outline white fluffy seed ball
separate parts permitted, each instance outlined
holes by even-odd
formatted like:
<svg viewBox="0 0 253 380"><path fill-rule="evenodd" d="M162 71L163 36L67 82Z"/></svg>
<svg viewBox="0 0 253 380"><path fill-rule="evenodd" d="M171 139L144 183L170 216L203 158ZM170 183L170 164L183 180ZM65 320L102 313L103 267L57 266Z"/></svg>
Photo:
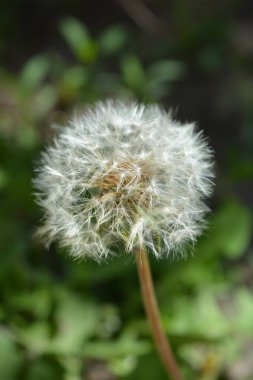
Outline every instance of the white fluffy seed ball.
<svg viewBox="0 0 253 380"><path fill-rule="evenodd" d="M158 258L184 252L187 243L193 243L204 227L203 219L208 209L203 201L210 193L212 189L213 167L212 154L201 132L196 132L194 123L181 124L173 119L171 115L156 105L148 105L110 101L98 103L88 109L80 116L74 117L67 126L58 128L58 135L52 144L43 154L34 183L37 190L37 201L43 208L45 213L44 222L38 233L49 243L55 241L68 248L72 256L76 258L90 257L96 260L101 260L123 248L128 252L134 252L140 248L146 249Z"/></svg>

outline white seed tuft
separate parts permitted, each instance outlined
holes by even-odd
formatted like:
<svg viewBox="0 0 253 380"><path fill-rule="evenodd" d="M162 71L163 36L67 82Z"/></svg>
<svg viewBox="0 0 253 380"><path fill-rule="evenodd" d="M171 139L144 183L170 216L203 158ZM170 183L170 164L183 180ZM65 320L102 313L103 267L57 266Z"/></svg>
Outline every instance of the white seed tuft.
<svg viewBox="0 0 253 380"><path fill-rule="evenodd" d="M45 211L44 225L40 229L39 234L49 243L56 239L62 246L69 247L71 255L77 258L90 257L96 260L105 258L123 246L127 252L134 252L136 248L146 248L157 257L167 256L176 253L182 253L187 242L194 242L204 227L203 219L209 208L202 202L212 191L213 167L212 154L201 132L196 132L194 124L181 124L175 121L170 114L162 110L159 106L109 101L98 103L79 117L75 117L66 128L61 128L52 145L44 152L35 182L38 202Z"/></svg>

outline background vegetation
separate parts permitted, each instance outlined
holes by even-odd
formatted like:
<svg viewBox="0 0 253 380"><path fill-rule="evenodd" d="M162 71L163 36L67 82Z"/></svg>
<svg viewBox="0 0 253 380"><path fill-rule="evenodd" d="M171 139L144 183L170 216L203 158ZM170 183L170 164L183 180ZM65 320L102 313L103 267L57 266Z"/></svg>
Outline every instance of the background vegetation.
<svg viewBox="0 0 253 380"><path fill-rule="evenodd" d="M138 0L90 1L2 0L0 6L0 205L0 282L1 294L0 317L0 378L4 380L22 379L27 380L101 380L128 379L162 380L166 378L153 346L143 312L134 260L124 255L101 266L90 262L72 262L64 252L53 246L47 251L33 236L42 214L33 200L31 179L41 149L53 136L52 124L66 121L70 113L96 100L111 97L128 97L147 102L159 102L167 108L172 107L181 121L196 120L208 136L216 154L217 186L211 203L210 227L195 248L195 255L182 262L151 262L164 324L187 380L253 380L253 276L251 234L252 227L253 127L253 79L252 75L253 53L253 6L251 1Z"/></svg>

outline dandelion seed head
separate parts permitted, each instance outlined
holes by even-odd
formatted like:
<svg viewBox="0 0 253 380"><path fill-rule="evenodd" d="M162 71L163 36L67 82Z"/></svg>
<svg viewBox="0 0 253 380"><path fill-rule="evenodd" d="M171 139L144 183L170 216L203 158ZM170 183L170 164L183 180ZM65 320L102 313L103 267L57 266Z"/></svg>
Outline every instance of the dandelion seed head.
<svg viewBox="0 0 253 380"><path fill-rule="evenodd" d="M157 258L183 252L185 244L194 242L204 228L204 217L209 208L203 203L212 190L213 168L212 153L201 131L197 132L194 124L181 124L174 120L171 114L166 112L157 105L147 105L110 101L97 103L82 114L73 118L66 127L60 127L53 143L43 154L34 183L37 190L37 200L44 210L45 215L43 224L38 233L49 243L55 241L68 248L71 255L77 258L90 257L96 260L100 260L116 252L122 245L127 252L132 252L141 247L153 253Z"/></svg>

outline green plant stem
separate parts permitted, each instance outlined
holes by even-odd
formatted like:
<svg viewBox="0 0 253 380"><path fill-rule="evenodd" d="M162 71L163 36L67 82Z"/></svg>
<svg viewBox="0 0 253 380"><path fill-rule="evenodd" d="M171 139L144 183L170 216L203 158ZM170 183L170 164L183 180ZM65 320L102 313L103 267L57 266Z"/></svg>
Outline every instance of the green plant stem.
<svg viewBox="0 0 253 380"><path fill-rule="evenodd" d="M160 315L154 290L153 282L148 259L148 256L144 249L138 249L137 254L137 266L138 270L139 278L141 285L143 300L147 316L149 320L154 341L159 354L168 375L172 380L183 380L177 363L175 358L173 354L169 343L166 337L162 326L161 321Z"/></svg>

